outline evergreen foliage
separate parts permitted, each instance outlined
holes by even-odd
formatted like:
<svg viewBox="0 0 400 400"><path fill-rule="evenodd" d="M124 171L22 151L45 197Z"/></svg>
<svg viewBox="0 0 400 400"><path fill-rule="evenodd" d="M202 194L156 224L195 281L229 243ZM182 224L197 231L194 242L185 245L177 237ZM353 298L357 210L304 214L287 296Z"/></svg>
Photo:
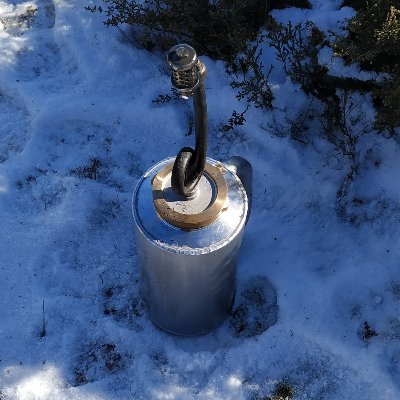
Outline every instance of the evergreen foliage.
<svg viewBox="0 0 400 400"><path fill-rule="evenodd" d="M346 35L338 39L335 46L336 53L349 63L358 63L362 69L372 70L386 74L383 82L377 83L374 91L375 103L378 112L376 123L377 128L390 130L400 125L400 0L375 0L365 2L354 17L349 20L345 30Z"/></svg>
<svg viewBox="0 0 400 400"><path fill-rule="evenodd" d="M362 68L371 70L382 71L387 71L400 63L400 0L377 0L366 2L364 7L360 9L354 17L349 20L345 30L346 36L339 39L336 44L336 53L349 62L358 62Z"/></svg>

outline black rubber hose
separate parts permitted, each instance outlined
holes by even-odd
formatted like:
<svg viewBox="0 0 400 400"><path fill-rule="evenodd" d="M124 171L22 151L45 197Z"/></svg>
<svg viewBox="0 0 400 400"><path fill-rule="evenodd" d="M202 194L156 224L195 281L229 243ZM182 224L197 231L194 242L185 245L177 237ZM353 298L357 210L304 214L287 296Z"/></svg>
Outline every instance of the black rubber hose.
<svg viewBox="0 0 400 400"><path fill-rule="evenodd" d="M196 139L195 150L189 147L185 147L181 149L176 158L172 169L171 184L172 188L179 194L186 197L191 197L194 193L197 185L204 171L206 160L208 129L208 121L207 108L204 84L201 84L194 93L193 99L195 122L195 133Z"/></svg>

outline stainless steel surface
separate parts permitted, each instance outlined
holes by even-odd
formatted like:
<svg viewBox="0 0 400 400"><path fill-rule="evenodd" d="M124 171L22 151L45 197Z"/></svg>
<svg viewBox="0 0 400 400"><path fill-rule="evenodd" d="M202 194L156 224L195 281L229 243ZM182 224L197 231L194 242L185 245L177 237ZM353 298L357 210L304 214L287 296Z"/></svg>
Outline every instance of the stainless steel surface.
<svg viewBox="0 0 400 400"><path fill-rule="evenodd" d="M233 156L228 159L224 160L224 164L227 168L238 176L242 183L246 191L247 196L248 200L248 211L246 219L246 225L250 217L252 205L252 199L253 171L251 163L242 157L238 156Z"/></svg>
<svg viewBox="0 0 400 400"><path fill-rule="evenodd" d="M209 163L222 169L228 188L228 197L229 205L214 223L203 228L189 231L172 226L158 216L153 205L151 179L166 165L173 162L175 158L169 158L152 167L140 180L135 191L132 204L135 226L142 295L148 313L153 322L164 330L181 335L194 335L207 332L222 322L230 309L234 295L237 257L243 233L248 208L246 192L239 178L222 164L211 159L206 159Z"/></svg>

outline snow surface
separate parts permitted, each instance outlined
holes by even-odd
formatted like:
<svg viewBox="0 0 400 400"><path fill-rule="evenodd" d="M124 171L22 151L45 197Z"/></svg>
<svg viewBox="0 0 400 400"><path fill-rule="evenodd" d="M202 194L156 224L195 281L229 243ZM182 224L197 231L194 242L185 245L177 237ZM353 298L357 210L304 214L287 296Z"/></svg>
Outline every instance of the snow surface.
<svg viewBox="0 0 400 400"><path fill-rule="evenodd" d="M248 110L246 124L233 132L221 133L218 129L230 117L232 110L242 111L246 105L237 101L222 63L203 58L208 68L207 89L210 125L209 156L220 160L236 154L248 158L255 170L253 212L245 233L238 272L238 297L249 284L269 285L269 297L277 296L278 322L260 334L235 335L229 318L218 330L197 338L179 338L156 329L143 312L138 291L138 276L130 201L133 189L141 174L156 162L174 154L194 140L186 135L191 103L171 102L157 107L151 100L171 89L163 56L132 47L117 29L104 27L101 16L84 11L80 0L37 0L0 3L0 130L0 278L0 400L8 399L260 399L272 393L277 382L287 382L294 390L294 399L400 399L400 219L399 142L369 133L359 139L360 170L347 195L347 215L339 214L336 194L348 172L349 160L323 138L317 124L312 121L306 144L289 138L290 122L310 102L297 86L276 71L271 75L276 107L275 111ZM314 0L314 10L289 9L273 12L278 19L298 21L309 18L325 29L335 29L339 20L352 16L352 9L339 7L340 1ZM359 97L358 112L367 122L373 115L370 97ZM101 162L94 180L88 177L94 157ZM366 323L378 336L363 337Z"/></svg>

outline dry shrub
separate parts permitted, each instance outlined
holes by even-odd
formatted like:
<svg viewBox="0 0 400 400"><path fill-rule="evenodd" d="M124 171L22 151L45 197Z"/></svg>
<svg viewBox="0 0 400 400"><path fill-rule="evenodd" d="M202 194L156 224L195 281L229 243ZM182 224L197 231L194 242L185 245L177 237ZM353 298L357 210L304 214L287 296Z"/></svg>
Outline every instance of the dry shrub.
<svg viewBox="0 0 400 400"><path fill-rule="evenodd" d="M164 50L179 42L184 42L193 46L200 54L204 54L216 59L231 61L237 53L244 49L247 41L255 39L259 29L264 23L266 12L266 0L216 0L212 1L204 0L189 1L185 0L147 0L143 1L135 0L102 0L105 4L106 10L100 6L86 7L93 12L98 11L106 13L107 17L105 24L109 26L117 26L121 24L128 24L132 26L133 34L137 42L147 49L160 48Z"/></svg>

